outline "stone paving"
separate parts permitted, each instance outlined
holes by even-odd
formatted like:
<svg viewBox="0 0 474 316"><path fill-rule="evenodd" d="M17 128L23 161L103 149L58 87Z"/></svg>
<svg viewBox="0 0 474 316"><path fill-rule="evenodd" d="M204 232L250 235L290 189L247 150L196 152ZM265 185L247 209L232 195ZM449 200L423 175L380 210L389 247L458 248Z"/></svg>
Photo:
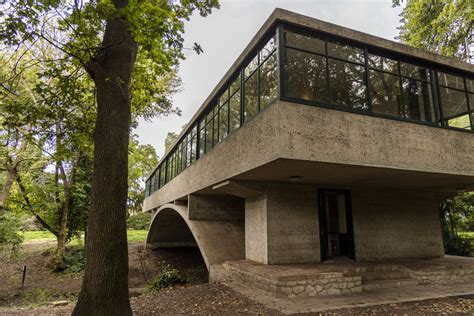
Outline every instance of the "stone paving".
<svg viewBox="0 0 474 316"><path fill-rule="evenodd" d="M391 260L376 262L361 262L345 261L327 262L319 264L295 265L265 265L247 260L227 262L223 266L228 273L228 285L249 297L265 304L270 308L291 312L310 312L349 307L401 302L467 294L474 294L474 258L469 258L450 256L446 256L442 258Z"/></svg>

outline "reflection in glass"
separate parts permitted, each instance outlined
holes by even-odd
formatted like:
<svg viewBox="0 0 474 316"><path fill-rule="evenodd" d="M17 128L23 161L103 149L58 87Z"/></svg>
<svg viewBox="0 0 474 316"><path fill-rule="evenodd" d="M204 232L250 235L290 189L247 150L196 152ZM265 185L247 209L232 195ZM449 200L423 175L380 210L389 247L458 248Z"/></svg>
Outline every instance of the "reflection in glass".
<svg viewBox="0 0 474 316"><path fill-rule="evenodd" d="M439 83L440 85L452 88L464 90L465 89L464 82L463 78L462 77L449 74L440 72L438 74Z"/></svg>
<svg viewBox="0 0 474 316"><path fill-rule="evenodd" d="M224 105L219 108L219 142L224 139L227 135L228 131L228 103L225 103Z"/></svg>
<svg viewBox="0 0 474 316"><path fill-rule="evenodd" d="M435 117L434 107L431 89L431 85L427 83L420 81L406 78L402 78L403 102L404 105L407 110L407 117L415 120L419 120L427 122L435 122Z"/></svg>
<svg viewBox="0 0 474 316"><path fill-rule="evenodd" d="M471 125L468 114L466 114L450 119L448 119L447 122L448 126L453 127L464 129L471 130Z"/></svg>
<svg viewBox="0 0 474 316"><path fill-rule="evenodd" d="M368 66L371 68L396 74L398 74L398 63L396 60L390 59L386 57L376 56L378 55L369 54L368 57Z"/></svg>
<svg viewBox="0 0 474 316"><path fill-rule="evenodd" d="M260 109L263 109L278 97L278 81L276 62L276 54L274 54L268 58L265 63L261 65L259 70L260 76Z"/></svg>
<svg viewBox="0 0 474 316"><path fill-rule="evenodd" d="M229 101L229 133L238 128L239 128L240 124L240 93L238 92L231 96L231 97Z"/></svg>
<svg viewBox="0 0 474 316"><path fill-rule="evenodd" d="M249 63L245 68L244 71L244 77L247 78L253 73L258 66L258 55L256 55Z"/></svg>
<svg viewBox="0 0 474 316"><path fill-rule="evenodd" d="M335 104L343 105L352 109L367 110L368 108L366 93L365 76L365 72L364 67L350 63L348 63L330 59L329 67L330 71L329 81L331 94L331 102Z"/></svg>
<svg viewBox="0 0 474 316"><path fill-rule="evenodd" d="M285 65L286 77L286 92L287 96L300 99L328 102L328 97L326 59L327 58L316 55L288 48L287 51L287 57Z"/></svg>
<svg viewBox="0 0 474 316"><path fill-rule="evenodd" d="M246 81L244 84L244 121L246 121L250 118L254 116L258 111L258 105L257 82L257 73L253 73Z"/></svg>
<svg viewBox="0 0 474 316"><path fill-rule="evenodd" d="M260 54L260 63L261 63L271 54L272 54L274 50L275 52L276 46L275 36L272 36L267 43L261 50L259 54Z"/></svg>
<svg viewBox="0 0 474 316"><path fill-rule="evenodd" d="M449 118L468 111L466 96L465 92L462 92L457 90L441 87L440 90L441 102L443 111L444 119Z"/></svg>
<svg viewBox="0 0 474 316"><path fill-rule="evenodd" d="M363 64L365 63L364 50L360 48L354 47L349 45L345 45L333 42L328 41L328 56L337 58L349 61L358 63Z"/></svg>
<svg viewBox="0 0 474 316"><path fill-rule="evenodd" d="M372 111L375 113L406 117L408 116L401 104L401 96L399 76L393 75L372 70L369 70L369 79L372 107Z"/></svg>
<svg viewBox="0 0 474 316"><path fill-rule="evenodd" d="M401 75L406 77L410 77L415 79L427 81L430 81L430 72L427 68L407 63L403 62L400 62L400 67Z"/></svg>
<svg viewBox="0 0 474 316"><path fill-rule="evenodd" d="M326 55L325 48L325 44L324 40L309 36L296 33L289 31L285 31L284 34L285 41L285 45L288 46L316 53Z"/></svg>

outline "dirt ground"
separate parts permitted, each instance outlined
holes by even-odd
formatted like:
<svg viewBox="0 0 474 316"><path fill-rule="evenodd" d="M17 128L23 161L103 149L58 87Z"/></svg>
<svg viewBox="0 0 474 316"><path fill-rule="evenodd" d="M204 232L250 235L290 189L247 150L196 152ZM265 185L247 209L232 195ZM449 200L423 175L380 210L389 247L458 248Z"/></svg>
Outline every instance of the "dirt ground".
<svg viewBox="0 0 474 316"><path fill-rule="evenodd" d="M129 282L131 290L145 287L149 282L163 267L170 265L178 269L180 273L188 277L188 284L150 292L131 298L132 309L136 315L173 315L180 314L221 315L225 314L272 315L280 314L220 284L208 284L205 265L197 249L174 249L154 251L146 251L141 244L131 243L129 247L129 261L130 267ZM70 315L81 286L82 273L54 273L47 266L48 258L54 243L25 243L19 259L10 259L7 252L0 252L0 315ZM335 310L319 313L315 315L444 315L449 314L474 315L474 296L464 296L408 303L381 305L370 307ZM21 267L27 266L25 288L21 290ZM51 301L68 300L67 306L52 306Z"/></svg>

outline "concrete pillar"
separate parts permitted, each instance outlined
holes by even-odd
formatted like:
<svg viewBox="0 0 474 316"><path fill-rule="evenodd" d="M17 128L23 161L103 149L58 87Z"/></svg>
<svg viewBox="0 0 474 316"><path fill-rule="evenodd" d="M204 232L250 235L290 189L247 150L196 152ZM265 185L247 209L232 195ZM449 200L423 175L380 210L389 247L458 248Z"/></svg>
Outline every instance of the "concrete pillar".
<svg viewBox="0 0 474 316"><path fill-rule="evenodd" d="M246 198L245 203L245 224L246 258L266 264L283 264L320 262L319 227L317 201L317 189L311 186L283 183L271 183L262 185L261 191L264 193L258 197Z"/></svg>

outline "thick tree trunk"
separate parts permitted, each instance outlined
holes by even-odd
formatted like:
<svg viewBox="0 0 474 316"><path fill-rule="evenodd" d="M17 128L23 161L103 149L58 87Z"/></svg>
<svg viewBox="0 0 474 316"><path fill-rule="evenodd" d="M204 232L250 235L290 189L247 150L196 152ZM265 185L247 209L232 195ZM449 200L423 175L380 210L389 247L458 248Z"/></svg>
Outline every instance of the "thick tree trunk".
<svg viewBox="0 0 474 316"><path fill-rule="evenodd" d="M107 22L102 45L102 53L86 67L96 84L98 110L94 136L94 159L91 204L88 220L85 273L80 294L73 315L131 315L128 286L128 250L126 230L126 212L128 165L128 147L131 113L129 88L131 79L131 73L136 54L136 44L123 21L117 17ZM114 5L119 8L127 5L127 0L115 0Z"/></svg>

